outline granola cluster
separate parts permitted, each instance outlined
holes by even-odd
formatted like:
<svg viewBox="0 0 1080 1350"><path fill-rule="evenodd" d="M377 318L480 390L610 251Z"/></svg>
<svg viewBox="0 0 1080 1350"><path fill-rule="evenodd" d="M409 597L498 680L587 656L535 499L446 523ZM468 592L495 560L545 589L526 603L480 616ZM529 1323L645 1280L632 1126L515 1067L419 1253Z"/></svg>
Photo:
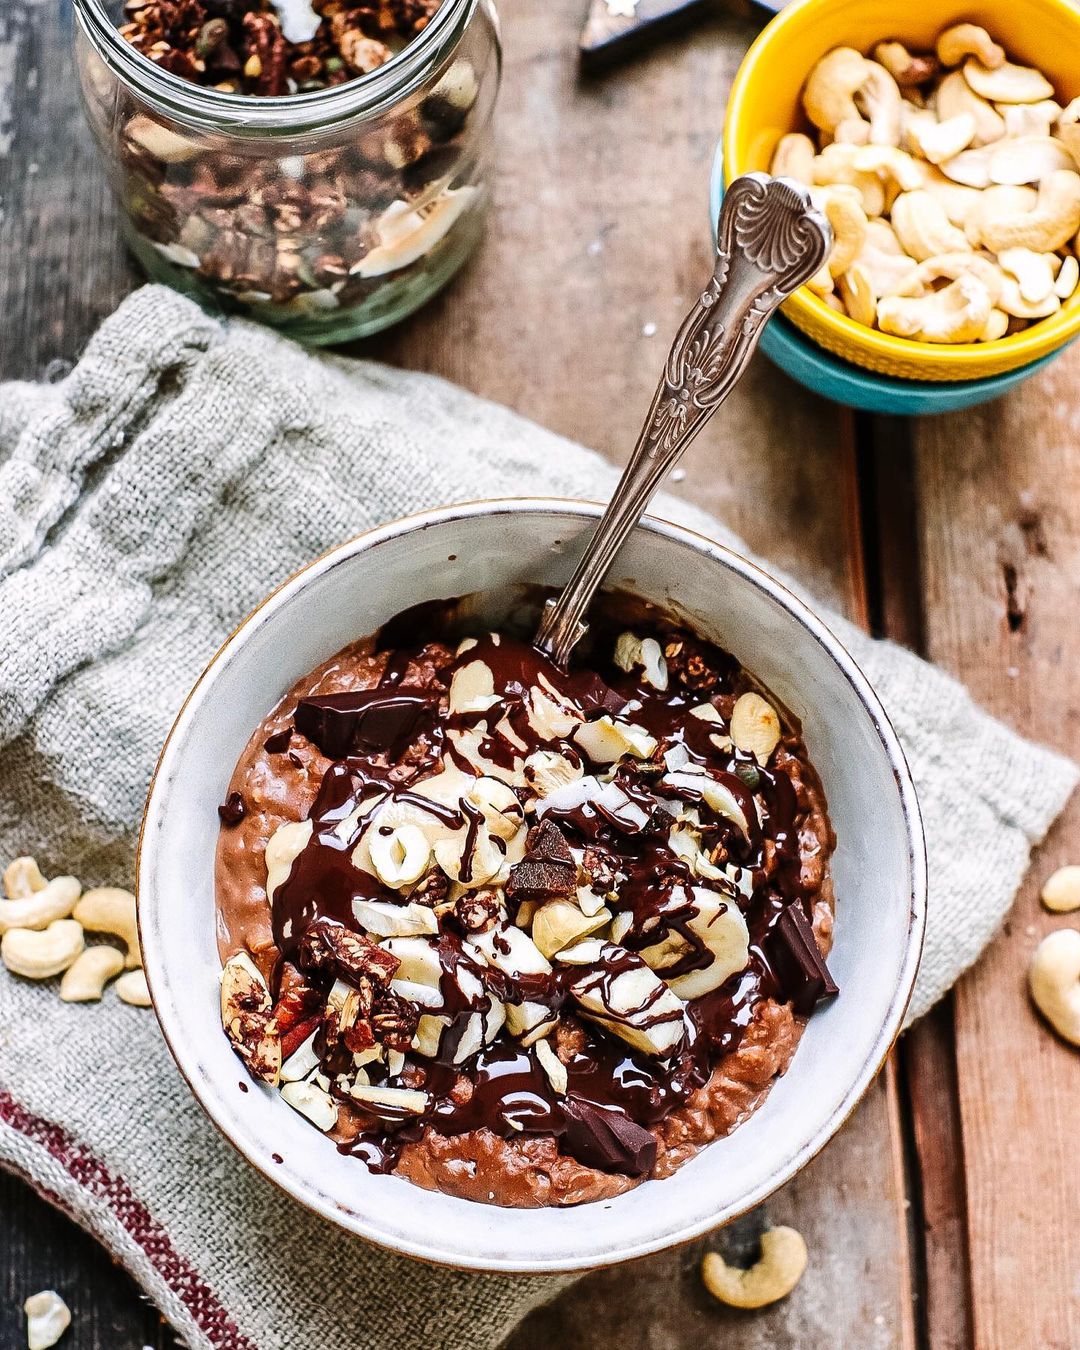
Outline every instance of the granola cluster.
<svg viewBox="0 0 1080 1350"><path fill-rule="evenodd" d="M125 0L126 21L120 30L124 38L152 61L179 77L227 92L263 96L279 96L331 87L368 73L387 62L427 25L442 0L312 0L306 13L295 14L296 5L289 6L290 21L287 32L272 0Z"/></svg>

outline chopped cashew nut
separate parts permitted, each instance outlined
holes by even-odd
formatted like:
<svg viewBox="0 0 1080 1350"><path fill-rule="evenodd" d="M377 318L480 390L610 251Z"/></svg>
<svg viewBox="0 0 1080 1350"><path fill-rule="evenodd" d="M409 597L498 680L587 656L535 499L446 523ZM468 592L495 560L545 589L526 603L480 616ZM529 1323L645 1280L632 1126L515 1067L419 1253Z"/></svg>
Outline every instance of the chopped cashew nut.
<svg viewBox="0 0 1080 1350"><path fill-rule="evenodd" d="M1005 50L993 41L989 33L983 28L972 23L964 22L949 27L939 35L936 46L937 57L947 67L959 66L968 56L974 56L988 69L997 69L1005 64L1006 56Z"/></svg>
<svg viewBox="0 0 1080 1350"><path fill-rule="evenodd" d="M1039 945L1034 954L1029 973L1029 982L1032 999L1042 1015L1060 1036L1073 1045L1080 1046L1080 931L1065 928L1050 933Z"/></svg>
<svg viewBox="0 0 1080 1350"><path fill-rule="evenodd" d="M1041 899L1046 908L1054 912L1063 913L1080 909L1080 865L1067 865L1060 868L1051 875L1042 888Z"/></svg>
<svg viewBox="0 0 1080 1350"><path fill-rule="evenodd" d="M64 1300L54 1290L45 1290L26 1298L23 1306L27 1321L27 1350L48 1350L58 1342L71 1324L71 1314Z"/></svg>
<svg viewBox="0 0 1080 1350"><path fill-rule="evenodd" d="M84 948L83 927L74 919L63 919L51 922L45 930L10 929L0 941L0 956L8 970L27 979L42 980L60 974L73 964Z"/></svg>
<svg viewBox="0 0 1080 1350"><path fill-rule="evenodd" d="M126 965L129 969L140 967L142 963L136 920L136 901L134 895L124 889L113 887L99 887L85 892L74 908L73 917L89 931L109 934L121 938L127 947Z"/></svg>
<svg viewBox="0 0 1080 1350"><path fill-rule="evenodd" d="M72 876L55 877L40 888L28 891L23 897L0 901L0 935L14 928L43 929L55 920L69 918L81 894L81 884Z"/></svg>
<svg viewBox="0 0 1080 1350"><path fill-rule="evenodd" d="M767 1230L761 1237L761 1254L757 1262L748 1269L729 1266L717 1252L707 1253L702 1260L701 1276L704 1286L712 1296L729 1306L744 1309L756 1309L770 1305L788 1296L798 1284L806 1268L808 1256L805 1242L798 1230L783 1226Z"/></svg>
<svg viewBox="0 0 1080 1350"><path fill-rule="evenodd" d="M145 973L142 969L127 970L116 982L115 986L116 992L121 1001L127 1004L138 1007L151 1007L151 1000L146 980Z"/></svg>
<svg viewBox="0 0 1080 1350"><path fill-rule="evenodd" d="M60 999L66 1002L100 1001L107 983L121 973L124 968L124 956L117 948L107 945L97 945L84 950L64 973L60 988Z"/></svg>

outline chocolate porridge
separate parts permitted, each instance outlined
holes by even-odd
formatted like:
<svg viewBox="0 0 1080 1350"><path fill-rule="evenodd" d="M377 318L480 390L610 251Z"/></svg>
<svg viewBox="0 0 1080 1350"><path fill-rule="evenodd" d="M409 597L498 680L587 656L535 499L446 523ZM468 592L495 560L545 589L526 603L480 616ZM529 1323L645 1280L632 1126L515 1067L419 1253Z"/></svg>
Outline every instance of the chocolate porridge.
<svg viewBox="0 0 1080 1350"><path fill-rule="evenodd" d="M838 992L825 965L834 923L829 861L835 843L822 790L795 723L728 654L643 605L608 601L567 673L508 631L462 636L457 607L425 607L346 649L299 682L256 730L234 771L224 803L216 868L223 1027L247 1068L367 1167L468 1199L510 1206L570 1205L614 1196L649 1178L661 1178L744 1121L787 1067L815 1003Z"/></svg>

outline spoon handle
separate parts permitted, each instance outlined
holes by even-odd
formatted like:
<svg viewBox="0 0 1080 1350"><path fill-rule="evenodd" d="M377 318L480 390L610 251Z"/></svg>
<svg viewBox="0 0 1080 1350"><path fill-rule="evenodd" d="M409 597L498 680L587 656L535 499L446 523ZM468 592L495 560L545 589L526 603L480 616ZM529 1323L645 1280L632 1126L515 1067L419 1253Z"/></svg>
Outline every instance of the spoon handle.
<svg viewBox="0 0 1080 1350"><path fill-rule="evenodd" d="M808 189L793 181L752 172L733 181L725 195L718 221L718 256L713 276L679 329L638 441L612 497L562 595L547 602L535 645L562 666L587 628L582 619L617 552L642 515L659 484L742 375L765 323L777 307L824 264L833 240L828 222L810 203Z"/></svg>

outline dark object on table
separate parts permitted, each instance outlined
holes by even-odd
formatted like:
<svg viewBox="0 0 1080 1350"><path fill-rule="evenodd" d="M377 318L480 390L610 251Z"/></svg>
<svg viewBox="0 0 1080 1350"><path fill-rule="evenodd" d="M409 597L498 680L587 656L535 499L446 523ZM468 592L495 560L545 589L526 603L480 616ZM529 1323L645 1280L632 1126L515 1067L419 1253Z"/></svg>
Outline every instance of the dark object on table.
<svg viewBox="0 0 1080 1350"><path fill-rule="evenodd" d="M691 22L708 10L717 7L717 0L590 0L589 12L580 41L581 60L586 69L594 69L617 60L649 45L659 37ZM784 0L725 0L724 8L755 14L767 21L784 6Z"/></svg>

